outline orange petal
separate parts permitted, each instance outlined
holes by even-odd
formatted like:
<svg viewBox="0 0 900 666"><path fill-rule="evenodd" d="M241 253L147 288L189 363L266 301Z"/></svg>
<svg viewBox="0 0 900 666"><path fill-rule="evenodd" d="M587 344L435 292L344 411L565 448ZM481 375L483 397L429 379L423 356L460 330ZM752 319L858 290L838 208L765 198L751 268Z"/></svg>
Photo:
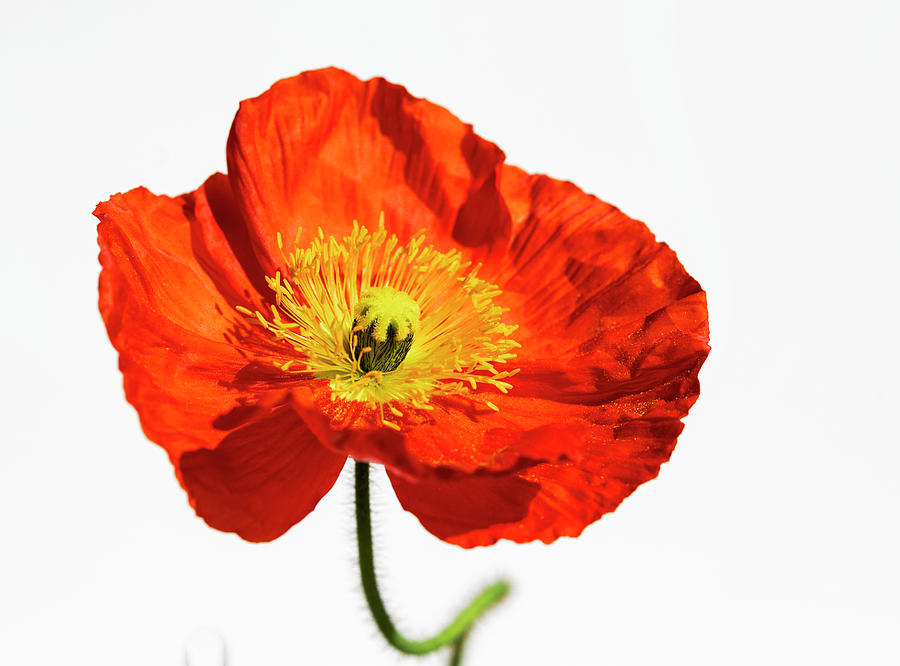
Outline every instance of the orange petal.
<svg viewBox="0 0 900 666"><path fill-rule="evenodd" d="M510 524L516 524L526 520L531 506L541 489L540 485L520 477L516 474L486 475L473 475L446 479L409 480L395 471L388 469L388 475L399 500L405 509L416 515L426 529L441 539L464 546L485 545L494 541L479 543L477 536L487 531Z"/></svg>
<svg viewBox="0 0 900 666"><path fill-rule="evenodd" d="M148 437L173 453L213 445L222 435L212 427L212 420L236 407L253 401L256 393L237 386L236 380L249 365L246 351L235 343L234 336L241 321L230 299L235 294L247 294L238 304L254 307L254 295L233 254L229 258L223 234L207 219L204 225L195 213L202 191L174 198L157 196L142 188L112 197L97 207L100 254L100 309L113 345L119 351L127 398L136 407ZM220 263L206 268L194 252L198 246L206 264L217 259Z"/></svg>
<svg viewBox="0 0 900 666"><path fill-rule="evenodd" d="M520 368L507 395L482 389L473 399L435 399L434 410L406 419L403 443L381 453L371 442L348 440L349 454L384 463L410 480L430 475L421 468L441 468L441 473L509 470L540 462L581 461L591 441L613 441L616 429L632 420L654 418L666 427L677 426L700 392L696 376L709 351L705 294L667 246L658 242L644 225L572 185L541 176L530 176L512 167L505 167L501 188L513 214L513 237L508 254L496 263L494 276L504 288L499 302L510 309L508 321L521 325L513 336L523 345L509 366ZM500 411L488 409L489 399Z"/></svg>
<svg viewBox="0 0 900 666"><path fill-rule="evenodd" d="M630 218L616 208L586 193L571 183L525 173L514 167L504 166L500 189L511 211L513 228L509 251L496 277L503 290L503 304L511 308L510 318L521 326L517 334L523 344L527 341L530 358L555 358L561 354L580 355L606 346L600 338L609 330L649 317L703 290L685 270L669 247L657 241L644 224ZM695 309L692 326L703 345L708 337L705 306Z"/></svg>
<svg viewBox="0 0 900 666"><path fill-rule="evenodd" d="M485 405L482 396L473 400L447 397L435 399L430 410L415 410L405 407L401 418L384 409L385 418L400 426L400 431L381 425L379 411L361 402L332 401L326 381L292 389L292 404L326 445L357 460L382 464L399 474L410 478L437 477L445 478L485 471L504 471L546 461L556 461L580 454L580 444L589 429L587 423L567 422L547 413L544 401L531 401L520 407L514 406L498 413Z"/></svg>
<svg viewBox="0 0 900 666"><path fill-rule="evenodd" d="M224 176L214 176L199 191L174 198L157 196L142 188L118 195L97 206L99 243L101 248L100 307L112 343L119 352L127 399L136 407L146 436L166 449L183 483L181 468L186 453L203 449L205 454L193 458L194 481L205 478L196 471L198 458L213 466L222 464L214 450L224 446L221 455L234 458L236 445L245 456L253 433L268 433L266 426L284 395L298 380L264 362L272 344L268 336L258 336L234 310L235 304L251 308L263 307L261 298L242 270L244 263L255 259L243 251L237 209L230 205ZM297 422L291 427L297 439L296 457L326 458L339 469L345 458L326 450L311 436L293 411L289 410ZM211 491L198 481L186 490L204 493L197 510L215 515ZM307 506L305 491L295 488L294 495L281 498L289 507ZM258 459L259 469L266 456Z"/></svg>
<svg viewBox="0 0 900 666"><path fill-rule="evenodd" d="M303 420L289 405L282 405L262 417L227 433L214 449L200 449L182 454L177 465L179 478L189 495L196 511L212 528L233 532L250 541L270 541L281 535L310 512L334 484L346 459L321 445Z"/></svg>
<svg viewBox="0 0 900 666"><path fill-rule="evenodd" d="M521 543L537 540L549 543L562 536L578 536L584 528L615 508L641 484L655 477L661 464L669 458L682 425L676 421L660 424L653 421L632 421L615 430L613 438L584 441L584 455L581 461L537 465L511 473L494 476L480 475L447 480L425 479L414 482L389 471L391 482L403 507L416 515L426 529L441 539L467 548L492 544L502 538Z"/></svg>
<svg viewBox="0 0 900 666"><path fill-rule="evenodd" d="M489 396L500 412L489 414L459 412L455 417L438 418L409 432L407 446L419 452L419 457L471 471L477 467L494 472L468 477L416 477L401 469L388 472L403 506L418 516L424 526L442 539L468 547L493 543L501 537L519 542L574 536L617 505L640 484L656 476L661 464L667 460L683 427L680 422L699 394L698 372L709 352L706 295L665 244L658 243L645 226L572 185L505 166L500 186L512 215L512 238L508 254L494 267L494 278L503 286L502 303L510 309L509 320L521 325L515 336L523 346L514 364L521 368L508 395ZM539 447L532 447L533 463L528 466L522 445L532 432L566 426L571 434L546 438ZM503 423L520 433L492 459L489 434ZM519 461L505 468L491 463L520 451ZM470 515L460 516L461 505Z"/></svg>
<svg viewBox="0 0 900 666"><path fill-rule="evenodd" d="M331 68L304 73L281 81L260 96L242 103L235 118L227 148L229 176L250 229L255 249L269 275L281 264L275 234L280 231L286 243L292 241L301 225L308 235L321 226L326 235L340 236L350 228L353 219L372 229L383 210L388 228L403 240L422 228L429 230L429 241L445 249L456 246L474 249L473 255L482 261L506 241L509 231L509 214L496 186L503 153L442 107L410 95L404 88L379 78L363 82L344 71Z"/></svg>

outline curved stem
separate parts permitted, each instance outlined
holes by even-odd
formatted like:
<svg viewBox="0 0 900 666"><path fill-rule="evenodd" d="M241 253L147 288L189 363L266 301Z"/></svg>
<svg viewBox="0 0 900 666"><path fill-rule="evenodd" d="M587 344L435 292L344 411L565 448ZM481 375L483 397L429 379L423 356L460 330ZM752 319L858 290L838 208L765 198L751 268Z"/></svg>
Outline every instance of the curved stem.
<svg viewBox="0 0 900 666"><path fill-rule="evenodd" d="M486 610L506 596L510 588L506 582L500 581L485 588L460 614L435 636L421 641L411 640L399 633L388 614L378 589L374 566L369 493L369 463L355 462L355 489L357 536L361 579L365 597L377 626L389 644L400 652L417 655L427 654L455 642L452 664L459 664L464 639L466 634L473 624Z"/></svg>
<svg viewBox="0 0 900 666"><path fill-rule="evenodd" d="M448 661L449 666L460 666L462 662L462 658L465 642L469 633L465 633L455 641L451 649L451 655L449 663Z"/></svg>

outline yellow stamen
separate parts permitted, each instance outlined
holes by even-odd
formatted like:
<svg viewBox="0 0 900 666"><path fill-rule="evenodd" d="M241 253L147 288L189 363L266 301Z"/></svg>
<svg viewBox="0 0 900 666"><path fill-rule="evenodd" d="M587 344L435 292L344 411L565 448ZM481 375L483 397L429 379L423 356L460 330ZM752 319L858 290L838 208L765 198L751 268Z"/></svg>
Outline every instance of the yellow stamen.
<svg viewBox="0 0 900 666"><path fill-rule="evenodd" d="M239 311L293 348L297 355L275 364L286 372L308 372L329 382L333 399L365 402L377 409L379 423L395 429L399 426L384 419L384 406L395 418L404 416L398 406L429 410L432 395L468 395L486 385L505 393L512 387L508 381L518 370L498 370L495 366L517 357L513 350L520 346L509 337L518 327L500 321L505 311L492 300L502 292L495 286L477 277L478 267L464 261L458 251L441 252L425 243L425 231L415 234L405 246L383 228L383 213L374 234L354 221L352 232L341 240L326 236L320 227L310 246L285 253L281 233L276 240L285 260L286 277L279 272L265 280L276 296L270 317L238 306ZM397 344L407 343L397 362L371 365L380 344ZM484 401L488 409L498 409L491 401Z"/></svg>

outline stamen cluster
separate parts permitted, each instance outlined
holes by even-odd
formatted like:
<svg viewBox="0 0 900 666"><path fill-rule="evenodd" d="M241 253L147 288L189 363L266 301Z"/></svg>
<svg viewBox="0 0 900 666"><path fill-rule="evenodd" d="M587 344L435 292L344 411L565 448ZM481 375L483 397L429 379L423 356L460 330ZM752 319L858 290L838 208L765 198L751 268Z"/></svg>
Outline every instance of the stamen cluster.
<svg viewBox="0 0 900 666"><path fill-rule="evenodd" d="M286 253L280 233L278 239L287 271L265 279L276 296L269 316L238 308L295 350L296 355L275 364L285 371L312 373L317 378L329 380L333 400L362 401L378 409L383 425L399 427L383 419L385 406L395 417L404 415L400 408L429 409L432 395L469 395L484 384L505 393L512 387L508 381L518 370L498 370L495 366L515 358L519 344L509 337L517 327L500 321L506 310L492 302L501 292L497 287L477 277L479 266L472 267L455 249L444 253L425 243L425 231L418 232L403 246L396 235L387 235L382 217L374 234L354 221L352 232L341 240L325 236L321 228L310 246ZM388 327L394 342L410 341L397 363L374 363L365 356L375 350L360 337L365 334L375 342L388 340ZM380 327L369 314L374 298L395 315L383 317ZM412 319L409 301L417 308L418 322ZM490 408L497 409L491 401L483 401Z"/></svg>

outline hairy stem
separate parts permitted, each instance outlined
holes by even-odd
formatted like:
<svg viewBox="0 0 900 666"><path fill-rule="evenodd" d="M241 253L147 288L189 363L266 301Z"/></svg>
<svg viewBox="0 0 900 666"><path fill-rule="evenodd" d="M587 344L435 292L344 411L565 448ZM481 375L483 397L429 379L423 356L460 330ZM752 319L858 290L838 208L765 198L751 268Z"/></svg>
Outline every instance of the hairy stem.
<svg viewBox="0 0 900 666"><path fill-rule="evenodd" d="M369 463L355 462L355 490L357 535L361 580L366 600L378 628L389 644L397 650L406 654L423 655L453 644L451 666L460 664L464 640L473 623L489 608L504 598L510 589L505 581L499 581L487 587L454 619L433 637L420 641L408 639L397 630L386 609L378 588L374 564L369 493Z"/></svg>

